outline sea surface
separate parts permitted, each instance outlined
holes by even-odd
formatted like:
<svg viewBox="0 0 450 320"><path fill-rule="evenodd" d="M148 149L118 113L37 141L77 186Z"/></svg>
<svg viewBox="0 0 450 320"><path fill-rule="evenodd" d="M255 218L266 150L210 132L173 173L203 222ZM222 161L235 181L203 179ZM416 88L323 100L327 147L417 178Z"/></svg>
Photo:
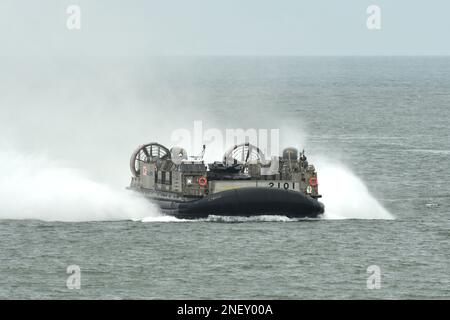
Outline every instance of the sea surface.
<svg viewBox="0 0 450 320"><path fill-rule="evenodd" d="M450 57L171 57L156 60L79 60L69 63L58 61L2 61L4 73L0 77L0 122L4 140L0 166L0 298L7 299L449 299L450 292ZM151 141L167 141L169 133L178 128L192 129L195 120L201 120L207 128L280 128L282 146L294 145L306 149L308 160L316 165L326 211L323 218L302 220L273 217L239 219L211 217L201 221L182 221L161 216L156 209L129 195L122 190L129 182L128 157L137 145ZM80 267L80 289L69 289L67 268L72 265ZM380 270L379 287L370 286L374 268Z"/></svg>

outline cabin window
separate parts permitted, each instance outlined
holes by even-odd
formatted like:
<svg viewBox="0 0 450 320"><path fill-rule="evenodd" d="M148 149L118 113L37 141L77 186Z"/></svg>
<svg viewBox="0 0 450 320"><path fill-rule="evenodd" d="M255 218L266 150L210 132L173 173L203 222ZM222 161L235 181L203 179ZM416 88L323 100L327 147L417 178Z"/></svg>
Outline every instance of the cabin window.
<svg viewBox="0 0 450 320"><path fill-rule="evenodd" d="M158 176L157 183L163 183L163 173L162 171L158 171L157 178Z"/></svg>

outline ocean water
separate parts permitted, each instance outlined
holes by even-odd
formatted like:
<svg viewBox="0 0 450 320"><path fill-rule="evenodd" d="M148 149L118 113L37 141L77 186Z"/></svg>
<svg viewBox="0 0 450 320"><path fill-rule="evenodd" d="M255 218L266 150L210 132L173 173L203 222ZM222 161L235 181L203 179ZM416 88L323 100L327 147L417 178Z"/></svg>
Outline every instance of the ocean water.
<svg viewBox="0 0 450 320"><path fill-rule="evenodd" d="M450 299L450 57L174 57L152 59L89 59L66 61L43 60L35 61L3 60L0 78L0 247L0 299L355 299ZM191 129L199 119L206 128L235 128L280 129L281 145L305 148L310 161L316 165L326 214L319 219L296 220L278 216L257 218L210 218L198 221L184 221L162 216L152 204L124 190L129 181L128 159L135 146L154 140L170 145L170 133L179 128ZM70 264L78 266L81 273L81 289L69 289L66 283ZM369 266L380 267L380 288L368 289ZM221 151L207 148L207 159L218 160Z"/></svg>

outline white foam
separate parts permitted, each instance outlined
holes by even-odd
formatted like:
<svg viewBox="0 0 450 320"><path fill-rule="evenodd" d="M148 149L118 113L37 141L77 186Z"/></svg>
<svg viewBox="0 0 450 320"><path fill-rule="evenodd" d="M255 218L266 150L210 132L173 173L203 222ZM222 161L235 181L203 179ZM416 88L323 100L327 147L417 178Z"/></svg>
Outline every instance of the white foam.
<svg viewBox="0 0 450 320"><path fill-rule="evenodd" d="M343 165L322 157L318 157L314 162L318 172L319 190L323 197L321 200L325 205L325 210L324 219L394 219L393 215L381 205L369 191L364 182Z"/></svg>
<svg viewBox="0 0 450 320"><path fill-rule="evenodd" d="M302 220L306 220L306 218L290 218L286 216L280 215L262 215L246 217L234 216L225 216L211 215L204 219L200 219L201 221L214 222L227 222L231 223L242 222L294 222Z"/></svg>
<svg viewBox="0 0 450 320"><path fill-rule="evenodd" d="M141 221L146 223L151 222L188 222L192 221L190 220L179 219L172 216L164 215L158 215L154 216L150 216L144 217Z"/></svg>
<svg viewBox="0 0 450 320"><path fill-rule="evenodd" d="M151 216L156 217L161 216L156 207L147 200L135 193L124 189L116 189L110 186L99 183L90 178L82 171L61 166L41 156L24 156L16 152L7 152L1 151L0 156L0 219L35 219L49 221L66 221L70 222L89 221L138 220Z"/></svg>

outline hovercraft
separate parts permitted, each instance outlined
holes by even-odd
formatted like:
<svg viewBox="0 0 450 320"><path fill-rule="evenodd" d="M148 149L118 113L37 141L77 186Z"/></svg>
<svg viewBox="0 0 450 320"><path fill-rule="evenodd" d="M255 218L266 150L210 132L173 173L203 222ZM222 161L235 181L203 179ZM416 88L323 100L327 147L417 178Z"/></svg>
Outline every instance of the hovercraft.
<svg viewBox="0 0 450 320"><path fill-rule="evenodd" d="M133 153L130 160L130 168L133 175L129 189L140 193L159 206L162 213L184 219L194 219L205 218L210 215L223 216L236 216L245 217L267 215L280 215L292 218L316 218L324 212L324 205L317 200L321 197L318 191L317 173L314 166L308 162L304 152L300 153L294 148L285 148L281 155L266 161L261 149L249 143L235 145L226 152L222 160L206 165L203 160L205 145L201 156L188 158L186 150L179 147L168 148L158 143L149 143L139 146Z"/></svg>

